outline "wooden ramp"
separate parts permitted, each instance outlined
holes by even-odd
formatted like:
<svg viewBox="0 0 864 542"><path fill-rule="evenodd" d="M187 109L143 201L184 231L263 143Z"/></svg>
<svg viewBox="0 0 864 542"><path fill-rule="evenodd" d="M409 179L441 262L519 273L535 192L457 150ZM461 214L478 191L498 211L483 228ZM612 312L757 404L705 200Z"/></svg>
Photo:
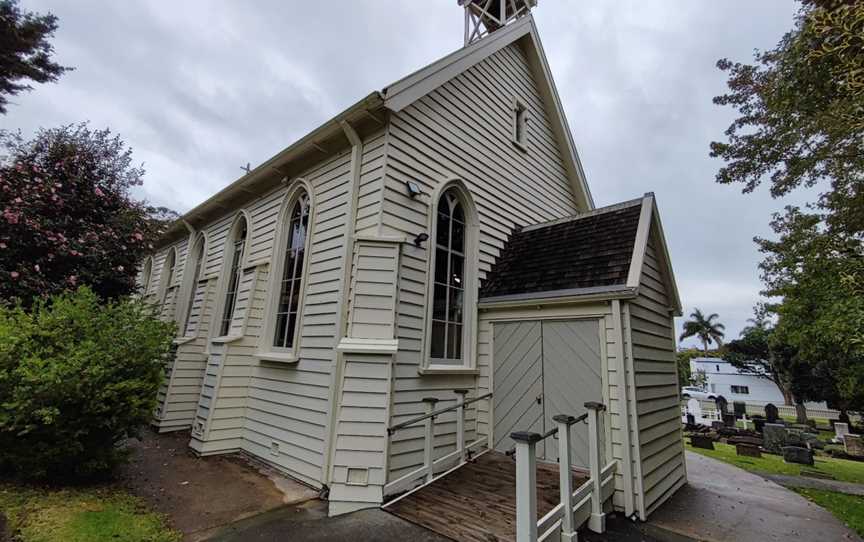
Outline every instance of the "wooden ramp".
<svg viewBox="0 0 864 542"><path fill-rule="evenodd" d="M470 463L425 487L384 508L387 512L460 542L515 541L516 490L515 485L515 460L497 452L487 452ZM538 520L560 502L557 464L538 463L537 483ZM586 476L574 472L574 487L578 487L587 480Z"/></svg>

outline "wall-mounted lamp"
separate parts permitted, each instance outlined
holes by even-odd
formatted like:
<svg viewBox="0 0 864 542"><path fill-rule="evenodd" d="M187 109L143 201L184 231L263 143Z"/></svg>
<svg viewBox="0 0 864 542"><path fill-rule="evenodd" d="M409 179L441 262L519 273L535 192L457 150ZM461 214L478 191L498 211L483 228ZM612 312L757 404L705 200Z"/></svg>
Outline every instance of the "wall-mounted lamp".
<svg viewBox="0 0 864 542"><path fill-rule="evenodd" d="M423 232L418 234L417 234L413 241L415 246L419 248L421 245L429 239L429 235L427 233Z"/></svg>
<svg viewBox="0 0 864 542"><path fill-rule="evenodd" d="M412 181L405 181L407 191L410 198L413 199L422 194L421 190L418 184Z"/></svg>

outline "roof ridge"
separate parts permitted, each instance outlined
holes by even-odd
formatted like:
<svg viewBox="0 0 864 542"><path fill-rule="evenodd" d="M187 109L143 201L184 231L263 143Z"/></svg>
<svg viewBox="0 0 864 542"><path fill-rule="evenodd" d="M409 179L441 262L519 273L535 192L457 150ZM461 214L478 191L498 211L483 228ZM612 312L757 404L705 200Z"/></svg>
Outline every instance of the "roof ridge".
<svg viewBox="0 0 864 542"><path fill-rule="evenodd" d="M544 222L524 226L521 230L523 232L531 231L589 217L616 211L624 209L641 204L645 198L653 194L648 192L645 196L609 205L604 207L596 208L592 210Z"/></svg>

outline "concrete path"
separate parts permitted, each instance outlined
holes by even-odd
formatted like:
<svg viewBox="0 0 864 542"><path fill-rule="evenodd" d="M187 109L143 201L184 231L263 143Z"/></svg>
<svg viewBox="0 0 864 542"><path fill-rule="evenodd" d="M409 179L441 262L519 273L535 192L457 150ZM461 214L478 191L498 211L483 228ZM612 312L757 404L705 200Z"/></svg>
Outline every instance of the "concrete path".
<svg viewBox="0 0 864 542"><path fill-rule="evenodd" d="M686 452L687 471L689 483L651 516L645 532L661 540L727 542L765 542L862 541L859 537L828 512L795 493L761 477L738 468L691 452Z"/></svg>
<svg viewBox="0 0 864 542"><path fill-rule="evenodd" d="M824 490L860 496L864 496L864 484L860 484L833 480L829 480L799 476L772 474L762 474L763 477L785 487Z"/></svg>

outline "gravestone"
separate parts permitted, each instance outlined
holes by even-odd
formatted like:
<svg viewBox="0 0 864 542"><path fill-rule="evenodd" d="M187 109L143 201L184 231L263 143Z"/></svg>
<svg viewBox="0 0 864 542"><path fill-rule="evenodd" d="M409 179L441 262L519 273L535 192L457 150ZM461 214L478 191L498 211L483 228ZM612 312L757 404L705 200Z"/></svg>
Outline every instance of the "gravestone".
<svg viewBox="0 0 864 542"><path fill-rule="evenodd" d="M723 416L723 425L726 427L735 427L736 423L736 418L734 414L730 413L724 413Z"/></svg>
<svg viewBox="0 0 864 542"><path fill-rule="evenodd" d="M839 421L834 424L835 440L842 442L845 436L850 433L849 428L849 424L840 422Z"/></svg>
<svg viewBox="0 0 864 542"><path fill-rule="evenodd" d="M765 412L765 416L767 423L776 424L779 417L779 410L776 406L770 403L764 407Z"/></svg>
<svg viewBox="0 0 864 542"><path fill-rule="evenodd" d="M819 438L817 434L807 432L803 432L799 435L806 446L812 449L824 449L824 444Z"/></svg>
<svg viewBox="0 0 864 542"><path fill-rule="evenodd" d="M693 415L697 419L702 419L702 412L700 400L692 398L687 401L687 412Z"/></svg>
<svg viewBox="0 0 864 542"><path fill-rule="evenodd" d="M742 443L738 443L736 446L736 454L739 456L753 457L757 458L761 458L761 451L759 447L751 444Z"/></svg>
<svg viewBox="0 0 864 542"><path fill-rule="evenodd" d="M864 458L864 439L861 435L847 434L844 438L845 451L849 456L860 458Z"/></svg>
<svg viewBox="0 0 864 542"><path fill-rule="evenodd" d="M728 401L722 396L718 396L715 400L715 404L721 416L721 417L727 413Z"/></svg>
<svg viewBox="0 0 864 542"><path fill-rule="evenodd" d="M841 411L839 417L839 421L848 425L851 425L851 420L847 411Z"/></svg>
<svg viewBox="0 0 864 542"><path fill-rule="evenodd" d="M718 431L724 428L724 423L721 421L711 421L711 426L713 430L718 430Z"/></svg>
<svg viewBox="0 0 864 542"><path fill-rule="evenodd" d="M743 418L746 414L746 403L737 401L733 403L733 411L737 419Z"/></svg>
<svg viewBox="0 0 864 542"><path fill-rule="evenodd" d="M689 426L695 426L696 424L696 419L694 415L687 412L686 417L686 424Z"/></svg>
<svg viewBox="0 0 864 542"><path fill-rule="evenodd" d="M695 434L690 436L691 441L691 445L695 448L714 450L714 441L710 437L703 435L697 435Z"/></svg>
<svg viewBox="0 0 864 542"><path fill-rule="evenodd" d="M801 464L814 466L813 451L808 448L793 446L783 446L782 450L784 462L789 463Z"/></svg>
<svg viewBox="0 0 864 542"><path fill-rule="evenodd" d="M765 425L766 424L766 420L765 419L760 417L761 418L755 418L752 420L754 425L754 430L759 433L762 433Z"/></svg>
<svg viewBox="0 0 864 542"><path fill-rule="evenodd" d="M758 447L762 445L763 439L756 437L744 435L737 435L731 437L727 439L727 444L734 445L741 444L745 444Z"/></svg>
<svg viewBox="0 0 864 542"><path fill-rule="evenodd" d="M763 446L766 451L778 454L782 452L781 448L787 444L788 432L784 425L765 423L763 430Z"/></svg>
<svg viewBox="0 0 864 542"><path fill-rule="evenodd" d="M802 435L802 431L798 429L792 428L791 429L787 427L787 430L785 444L789 446L805 447L805 441Z"/></svg>

